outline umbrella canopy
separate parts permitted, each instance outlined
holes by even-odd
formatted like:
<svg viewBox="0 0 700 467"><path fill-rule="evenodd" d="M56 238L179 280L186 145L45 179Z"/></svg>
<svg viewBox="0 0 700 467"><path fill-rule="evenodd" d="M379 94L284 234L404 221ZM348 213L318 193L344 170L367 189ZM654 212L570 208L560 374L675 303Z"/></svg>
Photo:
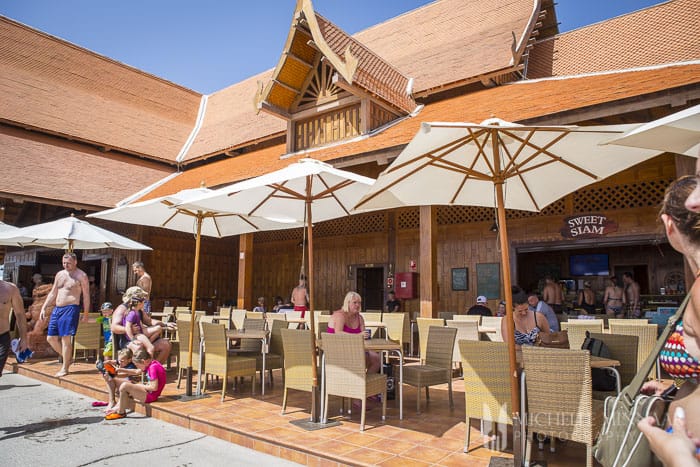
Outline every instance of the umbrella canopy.
<svg viewBox="0 0 700 467"><path fill-rule="evenodd" d="M150 247L100 227L93 225L86 221L76 218L72 216L54 221L28 226L9 233L0 233L0 245L27 246L42 246L70 251L77 249L115 248L133 250L151 250Z"/></svg>
<svg viewBox="0 0 700 467"><path fill-rule="evenodd" d="M282 229L299 226L299 223L281 223L262 218L255 218L240 214L188 208L177 205L209 195L214 191L201 186L200 188L183 190L175 194L131 204L92 214L88 216L120 222L159 227L195 234L195 254L193 278L190 339L188 345L188 366L186 395L191 395L192 363L195 307L198 287L198 273L200 253L201 235L219 238L262 230Z"/></svg>
<svg viewBox="0 0 700 467"><path fill-rule="evenodd" d="M350 214L351 209L373 183L373 179L335 168L328 164L314 159L305 158L282 169L216 190L212 193L182 206L191 209L206 209L220 211L237 212L252 216L305 222L308 235L308 275L309 309L313 314L314 306L313 241L313 222L325 221ZM315 356L315 339L314 320L310 318L312 351ZM312 358L313 374L316 375L316 357ZM314 375L314 387L319 385Z"/></svg>
<svg viewBox="0 0 700 467"><path fill-rule="evenodd" d="M700 104L684 110L638 126L622 135L607 142L607 144L612 144L640 148L653 149L696 157L700 157Z"/></svg>
<svg viewBox="0 0 700 467"><path fill-rule="evenodd" d="M512 391L511 395L514 418L518 417L519 397L515 355L513 311L511 288L510 265L505 208L537 211L572 191L622 170L655 155L657 151L598 145L630 129L631 125L598 127L552 126L524 126L493 118L479 124L465 123L423 123L418 133L390 166L382 172L368 192L357 204L356 211L372 210L414 205L471 205L497 208L508 331L507 341L509 348Z"/></svg>
<svg viewBox="0 0 700 467"><path fill-rule="evenodd" d="M0 221L0 235L4 235L9 234L13 232L16 232L19 228L13 226Z"/></svg>

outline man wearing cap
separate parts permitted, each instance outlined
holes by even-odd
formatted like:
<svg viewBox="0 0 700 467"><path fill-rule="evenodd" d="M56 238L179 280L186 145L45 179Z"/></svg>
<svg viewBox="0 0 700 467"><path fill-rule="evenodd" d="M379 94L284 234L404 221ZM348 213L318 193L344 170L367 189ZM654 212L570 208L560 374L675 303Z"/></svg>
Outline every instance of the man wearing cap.
<svg viewBox="0 0 700 467"><path fill-rule="evenodd" d="M469 308L466 315L475 315L488 316L492 316L492 311L486 306L487 300L486 296L481 295L476 298L476 304Z"/></svg>

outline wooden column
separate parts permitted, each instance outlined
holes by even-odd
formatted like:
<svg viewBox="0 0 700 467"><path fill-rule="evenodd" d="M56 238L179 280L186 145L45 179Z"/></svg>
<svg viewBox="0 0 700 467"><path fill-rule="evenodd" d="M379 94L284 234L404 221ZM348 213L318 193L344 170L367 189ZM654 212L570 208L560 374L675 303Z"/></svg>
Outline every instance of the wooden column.
<svg viewBox="0 0 700 467"><path fill-rule="evenodd" d="M253 254L253 233L239 235L239 255L238 278L237 301L237 308L241 309L252 310L253 306L253 283L252 285L253 263L254 259Z"/></svg>
<svg viewBox="0 0 700 467"><path fill-rule="evenodd" d="M420 239L420 252L419 267L420 275L419 280L420 310L420 316L430 318L437 316L439 298L438 293L437 270L437 208L433 206L420 206L420 227L419 231Z"/></svg>

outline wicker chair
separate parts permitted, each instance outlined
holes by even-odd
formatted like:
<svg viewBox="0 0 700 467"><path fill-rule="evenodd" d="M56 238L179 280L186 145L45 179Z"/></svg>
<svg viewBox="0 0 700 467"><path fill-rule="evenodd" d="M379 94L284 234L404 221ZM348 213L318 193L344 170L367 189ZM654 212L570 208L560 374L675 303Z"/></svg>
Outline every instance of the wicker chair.
<svg viewBox="0 0 700 467"><path fill-rule="evenodd" d="M231 322L235 329L243 329L244 323L246 316L247 311L243 309L233 309L231 312Z"/></svg>
<svg viewBox="0 0 700 467"><path fill-rule="evenodd" d="M425 364L419 365L409 365L404 368L403 383L417 387L417 413L420 413L420 396L421 388L425 387L427 400L429 401L429 386L447 383L448 387L450 408L454 408L452 389L452 357L457 329L440 326L430 326L426 345Z"/></svg>
<svg viewBox="0 0 700 467"><path fill-rule="evenodd" d="M452 318L450 318L451 320L458 321L473 321L477 323L477 324L481 323L483 317L480 315L466 315L454 314Z"/></svg>
<svg viewBox="0 0 700 467"><path fill-rule="evenodd" d="M499 342L503 342L503 339L501 329L501 325L503 317L491 316L485 316L481 318L481 324L483 327L492 328L496 330L495 332L491 333L487 333L486 336L490 341Z"/></svg>
<svg viewBox="0 0 700 467"><path fill-rule="evenodd" d="M237 353L243 353L260 354L262 350L262 344L261 340L255 339L240 339L240 343L239 347L232 350ZM261 319L249 318L245 318L242 329L261 331L265 329L265 320Z"/></svg>
<svg viewBox="0 0 700 467"><path fill-rule="evenodd" d="M639 339L637 336L607 333L591 333L590 337L604 342L610 351L612 358L620 362L620 366L616 368L620 376L620 384L621 388L627 386L637 373L638 365L638 343ZM604 400L606 396L616 395L616 391L594 391L592 396L596 399Z"/></svg>
<svg viewBox="0 0 700 467"><path fill-rule="evenodd" d="M226 329L230 329L231 323L231 317L232 307L228 306L229 307L219 307L218 311L218 315L224 319L219 321L220 324L224 324L224 325Z"/></svg>
<svg viewBox="0 0 700 467"><path fill-rule="evenodd" d="M528 465L531 455L533 433L541 434L586 444L586 467L592 467L592 447L602 424L603 410L602 401L592 400L592 383L590 365L590 354L584 350L567 350L528 346L523 346L523 365L526 376L525 393L526 393L527 413L522 419L528 421L525 459L524 463Z"/></svg>
<svg viewBox="0 0 700 467"><path fill-rule="evenodd" d="M360 431L364 431L366 413L367 397L381 393L382 405L382 420L386 419L386 398L387 394L386 383L387 377L383 374L367 374L365 365L364 337L359 334L334 334L324 333L322 337L325 365L325 381L324 408L323 420L327 420L328 406L328 399L329 395L360 399L362 404L361 411Z"/></svg>
<svg viewBox="0 0 700 467"><path fill-rule="evenodd" d="M310 343L311 335L311 330L281 329L280 333L284 355L284 386L282 406L282 414L285 413L287 404L288 390L292 389L309 392L313 390L313 380L311 347Z"/></svg>
<svg viewBox="0 0 700 467"><path fill-rule="evenodd" d="M425 359L427 342L428 336L428 329L432 326L436 326L443 327L445 324L444 320L436 318L422 318L418 317L416 321L418 329L420 362L424 363Z"/></svg>
<svg viewBox="0 0 700 467"><path fill-rule="evenodd" d="M178 331L178 378L177 387L179 390L181 380L183 375L187 369L190 331L190 315L186 313L187 319L179 320ZM200 328L196 320L194 328L194 333L192 351L192 371L199 371L200 349Z"/></svg>
<svg viewBox="0 0 700 467"><path fill-rule="evenodd" d="M249 319L258 319L263 320L264 318L264 313L262 312L248 311L246 313L246 318Z"/></svg>
<svg viewBox="0 0 700 467"><path fill-rule="evenodd" d="M78 350L84 351L84 358L88 360L88 351L94 350L96 359L101 354L102 348L101 344L102 324L98 322L91 322L79 322L76 332L72 339L73 341L73 357L74 361Z"/></svg>
<svg viewBox="0 0 700 467"><path fill-rule="evenodd" d="M637 363L639 368L654 348L657 339L658 331L658 326L654 324L650 324L644 320L610 320L610 332L614 334L633 335L639 337L638 352L638 358ZM648 376L655 377L657 370L656 363L652 368ZM642 321L642 323L637 322Z"/></svg>
<svg viewBox="0 0 700 467"><path fill-rule="evenodd" d="M479 341L479 337L478 324L474 321L466 321L446 320L446 326L449 327L456 328L457 330L454 347L452 360L458 367L461 363L462 359L459 347L459 340Z"/></svg>
<svg viewBox="0 0 700 467"><path fill-rule="evenodd" d="M382 311L371 311L369 312L363 312L359 313L363 316L365 323L370 322L381 322L382 318ZM374 328L370 328L372 332L372 337L376 337L379 330Z"/></svg>
<svg viewBox="0 0 700 467"><path fill-rule="evenodd" d="M591 319L574 319L560 324L560 328L567 331L568 335L570 349L575 350L581 349L585 336L586 331L593 333L603 333L603 320Z"/></svg>
<svg viewBox="0 0 700 467"><path fill-rule="evenodd" d="M224 400L228 377L252 376L252 391L253 395L255 391L256 367L256 359L251 357L229 355L227 348L226 330L223 324L216 324L204 322L200 322L201 329L204 339L205 359L204 372L209 375L213 375L222 377L222 387L221 400ZM206 380L205 378L204 391L206 391Z"/></svg>
<svg viewBox="0 0 700 467"><path fill-rule="evenodd" d="M269 376L269 385L272 386L273 380L272 369L283 369L283 363L284 353L281 338L281 330L287 327L286 320L274 320L270 326L269 351L266 355L265 366ZM262 371L262 354L255 355L256 361L256 367L257 371ZM261 374L261 378L265 378L265 375Z"/></svg>
<svg viewBox="0 0 700 467"><path fill-rule="evenodd" d="M453 320L453 317L459 313L451 312L438 312L438 318L446 321L449 320Z"/></svg>
<svg viewBox="0 0 700 467"><path fill-rule="evenodd" d="M382 320L386 325L386 331L389 339L393 341L398 342L401 346L402 352L409 341L408 330L409 327L407 319L407 314L401 312L397 313L384 313L382 316Z"/></svg>
<svg viewBox="0 0 700 467"><path fill-rule="evenodd" d="M467 453L470 442L470 420L474 418L482 420L482 434L484 421L507 424L512 425L511 410L511 385L509 367L504 364L495 366L494 362L508 362L508 349L506 344L501 342L474 341L460 340L458 343L462 359L465 399L465 413L467 426L464 449Z"/></svg>

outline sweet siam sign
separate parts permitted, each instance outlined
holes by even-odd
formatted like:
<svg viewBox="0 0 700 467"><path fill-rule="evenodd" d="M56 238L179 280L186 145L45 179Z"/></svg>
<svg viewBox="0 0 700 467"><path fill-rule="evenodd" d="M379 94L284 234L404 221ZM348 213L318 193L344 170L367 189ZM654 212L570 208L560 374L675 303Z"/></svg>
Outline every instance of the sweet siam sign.
<svg viewBox="0 0 700 467"><path fill-rule="evenodd" d="M568 217L564 219L564 224L560 231L562 236L566 238L595 238L607 235L618 230L618 224L604 215L600 214L587 214Z"/></svg>

